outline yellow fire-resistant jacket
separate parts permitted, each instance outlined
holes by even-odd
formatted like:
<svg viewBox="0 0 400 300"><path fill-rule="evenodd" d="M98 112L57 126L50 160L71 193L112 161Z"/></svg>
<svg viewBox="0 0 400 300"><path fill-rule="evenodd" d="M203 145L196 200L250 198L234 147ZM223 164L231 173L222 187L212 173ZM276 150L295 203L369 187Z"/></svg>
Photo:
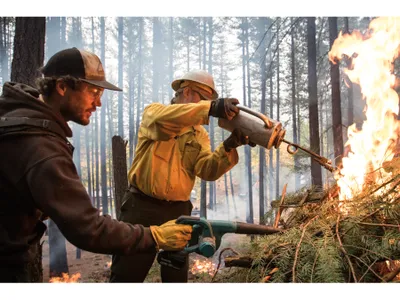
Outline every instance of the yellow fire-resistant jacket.
<svg viewBox="0 0 400 300"><path fill-rule="evenodd" d="M166 105L156 103L148 105L144 111L138 135L138 142L134 159L128 175L129 182L146 194L152 197L164 200L172 200L185 201L190 199L190 194L195 182L196 175L204 180L213 181L217 179L238 163L238 155L236 149L226 152L222 143L212 153L208 133L201 125L210 123L208 117L211 101L201 101L197 103Z"/></svg>

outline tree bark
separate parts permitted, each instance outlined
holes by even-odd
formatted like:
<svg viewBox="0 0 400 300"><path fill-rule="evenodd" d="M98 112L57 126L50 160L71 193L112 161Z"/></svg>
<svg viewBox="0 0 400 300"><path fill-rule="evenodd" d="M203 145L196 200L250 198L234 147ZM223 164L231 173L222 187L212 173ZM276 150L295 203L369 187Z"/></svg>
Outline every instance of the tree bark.
<svg viewBox="0 0 400 300"><path fill-rule="evenodd" d="M213 73L212 67L213 59L212 54L213 56L213 20L211 16L208 20L208 46L209 51L208 52L208 73L212 75ZM215 181L210 181L209 184L209 199L210 209L212 210L216 210L216 200L214 196L215 194L215 187L216 189ZM214 129L215 127L214 118L210 118L209 131L210 143L212 153L215 149L215 138Z"/></svg>
<svg viewBox="0 0 400 300"><path fill-rule="evenodd" d="M349 78L346 82L348 87L348 102L347 121L347 126L353 125L354 121L354 112L353 93L353 84ZM346 34L350 34L349 27L349 19L348 17L344 17L344 28L343 33ZM349 69L351 65L351 59L349 56L346 60L346 64Z"/></svg>
<svg viewBox="0 0 400 300"><path fill-rule="evenodd" d="M58 277L62 275L62 273L69 273L67 254L66 247L66 240L56 224L49 218L48 227L49 258L49 273L51 277L55 276ZM61 46L62 42L61 37L61 19L58 17L50 17L47 21L47 29L46 31L48 43L46 56L49 58L57 52L61 50ZM79 150L79 142L76 146L76 138L75 136L74 148ZM74 153L76 159L76 150L75 149ZM78 137L79 139L79 132Z"/></svg>
<svg viewBox="0 0 400 300"><path fill-rule="evenodd" d="M115 210L118 217L119 213L122 202L123 197L128 187L127 169L126 156L126 142L119 136L114 136L112 139L112 150L113 164L114 176L115 198Z"/></svg>
<svg viewBox="0 0 400 300"><path fill-rule="evenodd" d="M107 183L107 172L106 149L106 121L107 99L107 92L105 92L103 96L101 109L100 132L100 153L101 175L101 188L102 210L102 215L108 214L108 200L107 196L108 192ZM104 17L100 17L100 28L101 60L104 66L105 64L105 21Z"/></svg>
<svg viewBox="0 0 400 300"><path fill-rule="evenodd" d="M331 91L332 89L332 119L333 137L333 141L335 160L335 165L338 166L341 162L343 154L343 135L342 124L341 105L340 84L339 63L338 60L334 65L331 61L330 63ZM330 49L338 35L337 24L337 17L328 17L329 25L329 31Z"/></svg>
<svg viewBox="0 0 400 300"><path fill-rule="evenodd" d="M294 30L296 29L292 25L291 36L291 86L292 108L292 121L293 139L293 143L298 144L298 139L297 116L297 111L296 90L296 67L295 69L296 64L295 47L296 49L295 40L295 34ZM298 156L294 155L294 161L295 183L295 190L299 190L300 188L299 162ZM291 18L293 24L293 18Z"/></svg>
<svg viewBox="0 0 400 300"><path fill-rule="evenodd" d="M280 122L280 56L279 43L280 43L279 39L280 19L281 18L278 18L277 25L276 39L277 63L277 83L276 81L277 89L277 98L276 102L277 112L276 120ZM276 198L279 198L280 188L280 148L276 149L276 168L275 175L276 183L275 190Z"/></svg>
<svg viewBox="0 0 400 300"><path fill-rule="evenodd" d="M46 21L44 17L16 17L13 57L11 68L11 79L12 81L24 83L35 87L35 79L41 75L38 69L43 65L44 57L45 25Z"/></svg>
<svg viewBox="0 0 400 300"><path fill-rule="evenodd" d="M124 45L123 41L124 33L124 26L123 19L122 17L118 17L118 84L120 88L123 88L123 53ZM124 135L123 118L123 92L119 92L118 95L118 135L122 137L122 139Z"/></svg>
<svg viewBox="0 0 400 300"><path fill-rule="evenodd" d="M319 121L318 110L317 80L316 59L316 43L315 36L316 32L315 25L315 17L307 17L307 32L308 66L308 82L309 104L309 122L310 142L311 150L318 154L320 153ZM311 181L313 185L322 187L322 174L320 165L311 158Z"/></svg>

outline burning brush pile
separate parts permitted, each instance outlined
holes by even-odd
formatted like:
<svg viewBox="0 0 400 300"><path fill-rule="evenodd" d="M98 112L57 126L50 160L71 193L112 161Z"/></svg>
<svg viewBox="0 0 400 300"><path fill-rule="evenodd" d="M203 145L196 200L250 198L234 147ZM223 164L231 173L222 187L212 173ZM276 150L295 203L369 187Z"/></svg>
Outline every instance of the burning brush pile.
<svg viewBox="0 0 400 300"><path fill-rule="evenodd" d="M400 280L400 159L395 157L400 152L396 149L399 133L399 97L393 88L395 84L394 66L393 62L398 55L400 42L400 18L376 18L371 23L365 36L358 32L344 35L340 34L328 55L332 62L345 56L351 59L352 65L344 71L351 81L360 85L365 103L365 111L366 119L359 130L354 124L348 128L347 154L342 158L342 164L334 175L336 183L324 191L308 190L275 201L270 219L286 231L280 234L255 238L248 256L241 256L225 258L225 266L240 266L245 268L236 268L236 273L223 281L244 282L388 282Z"/></svg>

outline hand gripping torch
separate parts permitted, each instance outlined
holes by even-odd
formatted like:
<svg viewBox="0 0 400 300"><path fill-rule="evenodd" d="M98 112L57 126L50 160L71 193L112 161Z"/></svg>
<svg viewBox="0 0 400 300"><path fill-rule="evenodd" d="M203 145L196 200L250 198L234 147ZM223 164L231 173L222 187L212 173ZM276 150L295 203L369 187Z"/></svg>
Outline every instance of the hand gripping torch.
<svg viewBox="0 0 400 300"><path fill-rule="evenodd" d="M276 228L269 226L245 223L243 222L235 222L220 220L210 220L200 217L187 216L183 215L177 219L176 223L192 225L193 227L191 238L184 250L180 251L161 251L158 253L157 260L159 264L171 267L175 269L180 269L186 264L186 257L188 253L197 253L208 258L214 255L220 246L222 237L225 233L248 234L267 235L282 232L282 229Z"/></svg>

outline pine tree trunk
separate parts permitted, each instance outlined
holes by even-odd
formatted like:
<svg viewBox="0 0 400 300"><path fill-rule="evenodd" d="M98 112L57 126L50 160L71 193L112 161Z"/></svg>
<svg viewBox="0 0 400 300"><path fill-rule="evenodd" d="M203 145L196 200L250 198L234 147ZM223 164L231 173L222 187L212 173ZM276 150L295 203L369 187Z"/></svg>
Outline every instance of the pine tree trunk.
<svg viewBox="0 0 400 300"><path fill-rule="evenodd" d="M86 126L85 129L85 139L86 161L87 177L88 189L88 193L91 199L92 199L92 178L91 174L92 174L91 170L92 166L90 148L90 143L91 139L88 126Z"/></svg>
<svg viewBox="0 0 400 300"><path fill-rule="evenodd" d="M248 178L247 176L248 182L248 214L247 223L254 223L253 197L252 166L251 147L247 145L245 147L246 159L246 163ZM251 86L250 77L249 54L249 26L248 19L244 17L245 49L246 66L247 78L247 99L248 107L250 108L252 107L251 102Z"/></svg>
<svg viewBox="0 0 400 300"><path fill-rule="evenodd" d="M343 133L342 126L341 105L340 84L339 63L334 64L330 61L330 74L331 78L332 98L332 117L333 139L334 150L335 160L335 165L337 166L340 164L343 153ZM330 49L338 35L337 24L337 17L329 17L329 29Z"/></svg>
<svg viewBox="0 0 400 300"><path fill-rule="evenodd" d="M280 122L280 63L279 36L280 20L278 17L277 26L276 42L277 46L276 45L277 56L277 105L276 103L277 109L277 115L276 120ZM278 199L280 194L280 148L276 149L276 170L275 174L276 184L275 190L276 194L276 198Z"/></svg>
<svg viewBox="0 0 400 300"><path fill-rule="evenodd" d="M208 218L207 217L207 201L206 203L207 197L207 183L205 180L201 180L201 187L200 204L200 217Z"/></svg>
<svg viewBox="0 0 400 300"><path fill-rule="evenodd" d="M316 31L315 26L315 17L308 17L307 21L308 65L308 82L309 104L309 120L310 142L311 150L318 154L320 153L319 121L318 112L317 78L316 67L317 62L316 59L316 46L315 35ZM311 158L311 181L313 185L318 186L322 186L322 174L320 165Z"/></svg>
<svg viewBox="0 0 400 300"><path fill-rule="evenodd" d="M118 217L120 209L122 203L122 199L128 186L127 170L126 155L126 142L119 136L114 136L112 139L112 149L113 165L114 175L115 197L115 210Z"/></svg>
<svg viewBox="0 0 400 300"><path fill-rule="evenodd" d="M354 122L354 118L353 89L353 84L350 79L346 80L346 81L348 88L348 100L347 119L347 126L351 126ZM348 17L344 17L344 30L343 34L350 34L349 27L349 19ZM350 68L351 64L351 58L347 58L346 61L347 67Z"/></svg>
<svg viewBox="0 0 400 300"><path fill-rule="evenodd" d="M48 223L48 232L49 254L49 272L50 276L60 276L64 273L69 273L67 254L66 247L66 240L56 224L50 219ZM61 45L63 42L61 34L61 19L56 17L52 17L47 19L47 28L46 32L47 36L47 40L52 41L52 42L48 44L46 56L49 58L57 52L61 50ZM74 154L75 159L76 157L76 151L79 151L79 142L76 146L76 137L74 133L74 142L73 142L75 149ZM74 130L75 133L78 131Z"/></svg>
<svg viewBox="0 0 400 300"><path fill-rule="evenodd" d="M123 41L124 33L124 26L123 19L122 17L118 17L118 84L120 88L123 88L123 53L124 45ZM119 136L124 137L123 116L123 92L118 92L118 132Z"/></svg>
<svg viewBox="0 0 400 300"><path fill-rule="evenodd" d="M134 89L135 91L134 84L134 80L133 61L133 57L132 59L133 54L130 49L129 51L129 68L128 77L129 83L128 87L129 91L128 97L129 101L129 117L128 115L129 121L129 143L129 157L128 164L129 166L133 159L134 148L135 126L134 105L135 101Z"/></svg>
<svg viewBox="0 0 400 300"><path fill-rule="evenodd" d="M208 17L208 50L209 48L208 55L208 73L212 75L213 74L212 67L213 60L212 56L213 54L212 50L213 46L213 20L211 16L209 19ZM209 197L210 209L216 211L216 200L214 196L215 194L215 181L210 181L209 184ZM210 143L212 153L215 149L215 144L214 129L215 127L214 118L210 118L209 131Z"/></svg>
<svg viewBox="0 0 400 300"><path fill-rule="evenodd" d="M95 156L96 176L96 205L97 209L100 209L100 169L99 150L99 114L95 114L95 121L96 119L95 126Z"/></svg>
<svg viewBox="0 0 400 300"><path fill-rule="evenodd" d="M102 97L101 115L100 126L100 153L101 175L101 188L102 210L102 215L108 214L108 205L107 190L108 192L107 183L107 171L106 148L106 131L107 97L107 90ZM101 60L104 67L105 63L105 21L104 17L100 17L100 30Z"/></svg>
<svg viewBox="0 0 400 300"><path fill-rule="evenodd" d="M8 35L7 33L9 29L8 28L8 24L9 22L7 17L1 17L0 20L0 64L1 70L2 84L4 84L4 82L8 81L9 68L8 59L9 59L8 52Z"/></svg>
<svg viewBox="0 0 400 300"><path fill-rule="evenodd" d="M200 216L206 218L207 216L207 183L205 180L201 180L201 188L200 207ZM207 34L206 28L207 24L206 22L206 18L202 18L203 22L203 66L207 65L206 64L206 39L207 37L206 32Z"/></svg>
<svg viewBox="0 0 400 300"><path fill-rule="evenodd" d="M24 83L35 87L35 79L40 76L39 67L43 66L44 56L45 28L45 23L46 21L44 17L16 17L13 58L11 68L11 79L12 81Z"/></svg>
<svg viewBox="0 0 400 300"><path fill-rule="evenodd" d="M265 158L266 153L264 147L259 147L259 224L265 224L265 220L264 217L265 213L265 209L268 205L265 191L266 187L265 184L266 172L265 174L266 166L266 156ZM265 115L266 113L266 96L267 76L266 61L267 41L265 40L261 45L262 47L260 53L264 53L260 67L261 81L261 103L260 112ZM264 25L266 31L269 23L268 18L261 18L266 20Z"/></svg>
<svg viewBox="0 0 400 300"><path fill-rule="evenodd" d="M52 42L47 43L47 50L45 54L45 55L47 59L62 49L61 44L62 43L61 38L61 18L59 17L48 17L47 20L46 28L47 40Z"/></svg>
<svg viewBox="0 0 400 300"><path fill-rule="evenodd" d="M237 209L235 197L233 181L232 175L232 171L230 169L229 173L230 181L231 191L232 199L234 210L234 218L236 219L238 218L238 214Z"/></svg>
<svg viewBox="0 0 400 300"><path fill-rule="evenodd" d="M297 111L296 90L296 69L295 67L296 63L295 48L296 50L295 39L295 34L294 30L296 29L292 25L291 38L291 86L292 108L292 121L293 139L293 143L298 144L298 139L297 116ZM294 161L295 183L295 190L300 190L300 184L299 165L299 161L298 156L294 155ZM291 18L292 24L294 18Z"/></svg>
<svg viewBox="0 0 400 300"><path fill-rule="evenodd" d="M161 102L159 98L160 82L163 62L163 58L162 41L162 32L160 20L158 17L153 17L153 45L152 50L153 68L152 77L153 81L152 86L152 102Z"/></svg>
<svg viewBox="0 0 400 300"><path fill-rule="evenodd" d="M273 163L274 151L275 150L271 149L269 151L269 162L268 173L269 187L269 191L270 201L272 201L273 200L274 190L273 180L275 175L274 174L274 167ZM272 53L273 52L269 51L269 59L271 66L268 76L269 78L270 103L269 107L270 109L269 113L269 117L274 120L273 106L274 108L273 91L273 79L272 64L273 66L272 57Z"/></svg>
<svg viewBox="0 0 400 300"><path fill-rule="evenodd" d="M135 97L134 92L134 78L133 69L132 54L130 54L129 57L129 71L128 75L129 83L129 88L128 86L129 92L128 96L129 102L129 114L128 119L129 117L129 138L128 142L129 146L129 157L128 164L129 166L133 159L134 148L135 126L134 106L135 100L134 102Z"/></svg>
<svg viewBox="0 0 400 300"><path fill-rule="evenodd" d="M144 32L143 25L143 18L138 18L139 24L138 41L139 39L138 52L138 77L137 96L138 94L137 103L136 119L135 138L135 147L136 147L138 140L138 134L140 122L141 106L143 101L142 97L142 48L143 30Z"/></svg>
<svg viewBox="0 0 400 300"><path fill-rule="evenodd" d="M113 209L114 205L113 203L114 199L113 194L113 179L112 181L113 176L112 155L111 149L112 139L114 135L113 128L112 116L114 115L113 111L112 106L108 100L107 102L107 109L106 113L108 122L108 137L106 145L107 145L107 151L106 160L108 167L106 168L110 171L108 171L108 184L107 195L108 203L110 207L109 213L114 219L114 214Z"/></svg>
<svg viewBox="0 0 400 300"><path fill-rule="evenodd" d="M173 79L173 61L174 57L173 53L174 45L174 38L173 23L173 19L171 16L169 19L169 63L169 82L172 83ZM169 99L172 99L173 95L173 91L170 87L168 90L169 92Z"/></svg>

